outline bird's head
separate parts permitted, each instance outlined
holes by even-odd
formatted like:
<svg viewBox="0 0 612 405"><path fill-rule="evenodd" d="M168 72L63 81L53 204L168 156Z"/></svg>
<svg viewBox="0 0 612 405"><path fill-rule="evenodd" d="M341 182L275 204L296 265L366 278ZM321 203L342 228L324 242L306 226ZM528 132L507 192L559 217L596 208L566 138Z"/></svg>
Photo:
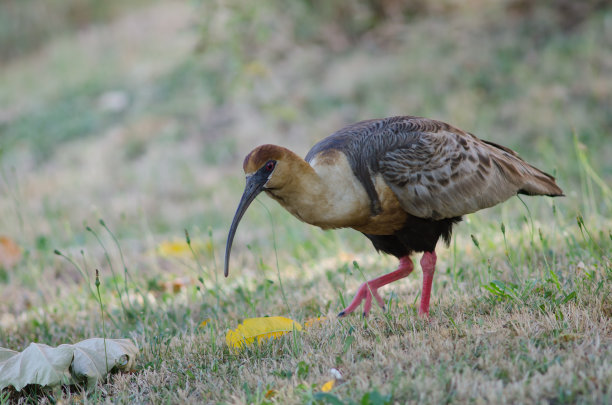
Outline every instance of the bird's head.
<svg viewBox="0 0 612 405"><path fill-rule="evenodd" d="M238 225L242 217L251 203L256 197L260 193L265 190L277 190L282 188L291 179L291 161L295 160L293 152L287 149L276 145L261 145L250 152L244 159L243 167L246 177L246 185L231 225L227 241L226 248L224 274L227 278L229 271L229 260L233 239Z"/></svg>

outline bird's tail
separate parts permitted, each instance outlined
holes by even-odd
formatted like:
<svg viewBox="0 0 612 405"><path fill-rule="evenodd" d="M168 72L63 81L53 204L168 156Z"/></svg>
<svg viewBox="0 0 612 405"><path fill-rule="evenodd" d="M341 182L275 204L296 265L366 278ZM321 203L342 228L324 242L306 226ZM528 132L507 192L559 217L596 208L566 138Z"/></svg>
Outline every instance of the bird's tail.
<svg viewBox="0 0 612 405"><path fill-rule="evenodd" d="M553 197L560 196L564 196L563 191L556 183L554 177L549 174L542 171L526 162L514 151L501 145L487 141L483 141L487 144L501 150L505 151L510 159L515 159L515 168L519 170L520 174L518 177L521 184L518 194L535 195L544 195Z"/></svg>
<svg viewBox="0 0 612 405"><path fill-rule="evenodd" d="M525 182L522 187L518 192L519 194L534 195L544 195L553 197L560 196L564 196L563 191L556 183L554 177L548 174L525 162L523 163L527 170L528 174L524 178Z"/></svg>

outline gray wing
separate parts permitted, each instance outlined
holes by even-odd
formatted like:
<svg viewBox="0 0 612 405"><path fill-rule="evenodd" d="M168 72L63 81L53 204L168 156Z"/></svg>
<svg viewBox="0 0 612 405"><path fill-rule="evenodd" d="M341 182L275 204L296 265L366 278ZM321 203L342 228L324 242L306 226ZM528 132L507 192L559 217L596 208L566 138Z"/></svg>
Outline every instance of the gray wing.
<svg viewBox="0 0 612 405"><path fill-rule="evenodd" d="M495 205L518 193L534 195L562 195L562 191L555 183L553 177L526 163L511 149L485 141L442 122L414 116L401 116L375 120L363 121L343 128L315 145L306 156L308 163L317 156L324 156L329 150L339 150L346 155L355 175L363 185L371 201L372 215L379 215L381 208L379 198L374 186L373 178L380 173L398 198L404 210L417 217L439 219L456 217Z"/></svg>
<svg viewBox="0 0 612 405"><path fill-rule="evenodd" d="M380 155L379 167L384 179L397 196L403 208L409 213L418 217L440 219L460 216L493 206L519 193L534 195L562 195L562 191L556 185L552 176L542 172L524 161L514 152L507 148L480 140L474 136L449 126L443 126L434 131L421 132L417 139L404 146L399 146Z"/></svg>

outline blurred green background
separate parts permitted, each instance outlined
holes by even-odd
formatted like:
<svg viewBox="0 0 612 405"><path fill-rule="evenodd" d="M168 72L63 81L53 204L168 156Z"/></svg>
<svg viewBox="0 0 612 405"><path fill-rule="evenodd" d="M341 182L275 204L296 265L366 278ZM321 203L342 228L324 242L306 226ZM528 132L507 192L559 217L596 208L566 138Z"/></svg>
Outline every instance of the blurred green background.
<svg viewBox="0 0 612 405"><path fill-rule="evenodd" d="M36 163L44 162L62 143L92 135L101 136L112 127L133 125L153 116L176 124L183 137L199 137L206 158L222 165L233 160L251 146L237 147L243 133L237 127L246 126L253 144L270 136L303 148L345 124L366 118L405 114L421 115L444 120L490 140L504 141L530 159L537 156L547 166L555 165L565 175L575 176L572 133L593 153L589 157L603 177L610 178L610 143L605 140L612 127L610 74L611 70L610 16L605 1L504 1L492 3L483 1L338 1L264 1L250 4L238 1L148 2L140 0L121 1L69 0L1 0L0 5L0 57L4 72L0 96L2 151L27 146ZM143 151L139 143L155 142L162 135L152 129L146 142L131 136L128 155L133 157ZM181 50L155 49L158 33L147 30L163 28L168 47L181 46ZM173 44L168 36L181 37L182 43ZM111 38L91 38L108 34Z"/></svg>
<svg viewBox="0 0 612 405"><path fill-rule="evenodd" d="M256 144L280 143L303 155L318 140L347 124L366 119L396 115L419 115L445 121L488 140L507 145L544 171L554 172L568 197L559 201L570 219L578 212L603 225L610 214L612 170L612 12L607 1L418 1L237 1L0 0L0 232L16 240L23 247L29 272L5 272L2 294L13 294L14 302L2 309L17 312L29 302L45 301L34 290L40 279L71 267L51 255L54 248L78 250L89 243L85 226L103 218L121 239L135 261L157 269L160 265L144 254L165 238L180 238L185 227L205 235L210 230L219 256L242 186L241 160ZM236 255L250 242L255 250L269 234L269 220L252 218L246 221L236 243ZM299 234L286 245L310 243L313 230L303 227L286 231ZM503 211L489 210L491 216L525 215L522 206L515 202ZM274 204L270 204L278 221L296 226ZM14 293L10 283L30 286L30 292ZM548 204L534 205L534 214L549 210Z"/></svg>

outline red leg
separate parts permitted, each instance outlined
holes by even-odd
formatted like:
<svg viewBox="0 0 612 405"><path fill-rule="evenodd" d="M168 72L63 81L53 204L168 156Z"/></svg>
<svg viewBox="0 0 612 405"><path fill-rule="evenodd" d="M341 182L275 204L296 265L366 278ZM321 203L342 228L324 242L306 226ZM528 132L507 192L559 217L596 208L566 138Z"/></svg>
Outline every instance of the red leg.
<svg viewBox="0 0 612 405"><path fill-rule="evenodd" d="M423 272L423 283L421 297L421 301L420 305L419 314L422 317L429 317L429 305L433 278L437 256L436 256L435 252L425 252L422 257L420 262Z"/></svg>
<svg viewBox="0 0 612 405"><path fill-rule="evenodd" d="M413 263L409 256L405 256L400 259L400 264L397 270L369 281L361 285L357 292L355 297L348 307L342 311L337 315L340 317L351 313L360 305L361 301L365 299L363 314L364 316L368 315L371 308L372 300L372 296L374 297L380 306L384 309L384 302L376 290L385 285L407 276L413 271Z"/></svg>

